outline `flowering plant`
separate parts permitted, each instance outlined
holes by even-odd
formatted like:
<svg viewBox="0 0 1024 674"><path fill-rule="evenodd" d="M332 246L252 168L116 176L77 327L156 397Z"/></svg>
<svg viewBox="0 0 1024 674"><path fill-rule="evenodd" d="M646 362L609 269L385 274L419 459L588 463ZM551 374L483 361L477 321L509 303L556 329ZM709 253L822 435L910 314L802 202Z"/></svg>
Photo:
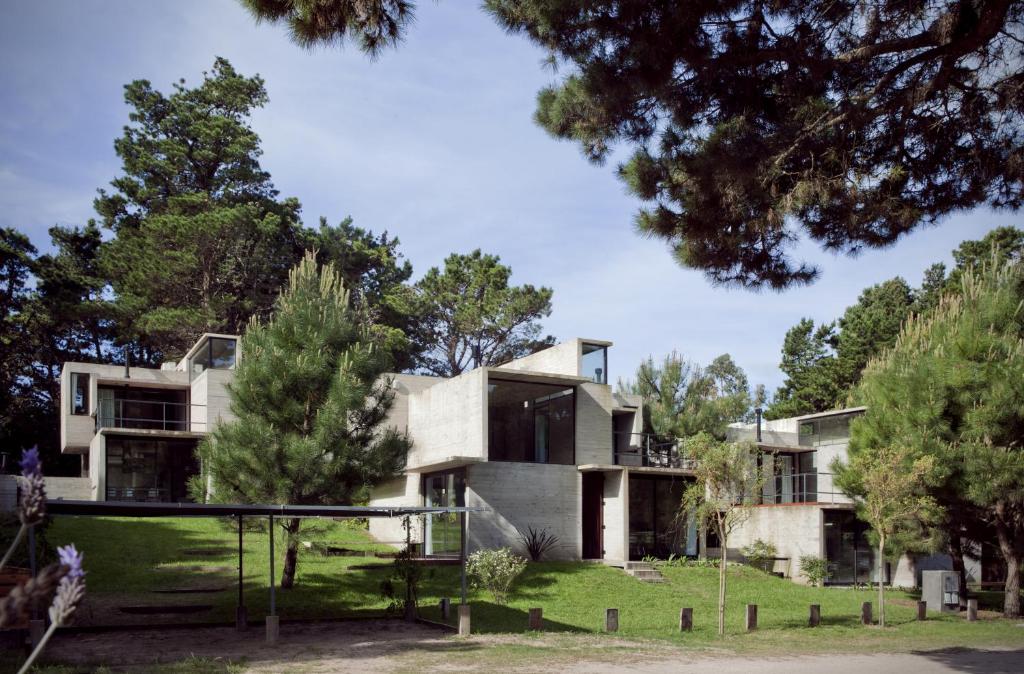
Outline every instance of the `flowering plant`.
<svg viewBox="0 0 1024 674"><path fill-rule="evenodd" d="M495 602L502 605L506 603L513 583L518 576L525 570L527 563L525 559L515 554L508 548L499 548L474 552L468 557L467 572L473 579L474 586L486 589L492 596Z"/></svg>
<svg viewBox="0 0 1024 674"><path fill-rule="evenodd" d="M15 624L35 601L48 599L53 593L53 600L49 610L50 625L18 673L27 673L58 626L68 624L85 594L85 572L82 566L82 555L72 544L58 548L59 561L44 568L37 575L33 567L33 577L13 588L9 594L0 601L0 628ZM20 467L25 484L21 494L18 511L21 526L18 533L0 563L0 568L4 567L27 531L42 521L45 515L45 483L37 447L23 451Z"/></svg>

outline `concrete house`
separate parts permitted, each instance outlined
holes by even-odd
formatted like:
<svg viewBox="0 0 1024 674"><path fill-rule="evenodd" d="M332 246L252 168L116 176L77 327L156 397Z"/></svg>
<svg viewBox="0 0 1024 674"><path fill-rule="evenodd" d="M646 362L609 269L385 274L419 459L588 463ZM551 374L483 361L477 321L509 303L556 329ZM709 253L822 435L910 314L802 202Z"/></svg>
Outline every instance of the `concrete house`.
<svg viewBox="0 0 1024 674"><path fill-rule="evenodd" d="M674 515L690 472L673 447L656 447L643 432L642 402L638 397L616 394L609 384L607 341L577 338L496 367L481 367L449 379L397 374L393 385L396 395L390 422L414 441L403 476L374 490L371 505L464 505L488 509L468 518L467 549L509 546L521 549L518 532L530 527L546 530L559 539L549 558L600 560L617 563L650 555L697 554L696 537L678 529ZM458 524L440 517L429 520L413 539L422 541L424 555L455 554L461 545ZM406 540L399 522L373 520L370 532L380 540L395 543Z"/></svg>
<svg viewBox="0 0 1024 674"><path fill-rule="evenodd" d="M876 552L868 540L869 526L855 516L853 501L833 484L832 463L846 460L850 436L850 422L867 409L858 407L769 421L730 425L728 439L755 441L759 451L759 460L767 476L758 499L749 516L730 538L730 554L738 554L743 547L759 540L775 544L778 554L773 570L796 580L804 580L799 559L807 554L826 559L829 569L828 584L847 584L877 582ZM887 560L882 581L898 586L911 587L920 586L920 571L952 568L951 560L946 554L912 558L905 555L897 560ZM980 561L967 559L968 580L980 580Z"/></svg>
<svg viewBox="0 0 1024 674"><path fill-rule="evenodd" d="M62 453L81 455L82 477L88 479L88 493L91 500L176 502L188 500L187 481L197 470L193 453L198 441L221 420L231 418L226 387L241 356L236 335L204 334L178 363L165 363L160 369L70 362L65 363L61 373L60 430Z"/></svg>

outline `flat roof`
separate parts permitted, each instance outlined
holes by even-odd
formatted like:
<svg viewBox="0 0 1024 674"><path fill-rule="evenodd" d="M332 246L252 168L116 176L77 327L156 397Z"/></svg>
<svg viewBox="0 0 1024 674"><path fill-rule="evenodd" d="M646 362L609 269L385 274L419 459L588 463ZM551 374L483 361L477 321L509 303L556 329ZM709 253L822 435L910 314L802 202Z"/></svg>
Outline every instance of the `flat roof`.
<svg viewBox="0 0 1024 674"><path fill-rule="evenodd" d="M256 504L216 504L125 502L66 500L48 500L46 504L46 513L64 515L141 517L163 517L170 516L193 517L242 516L317 517L400 517L408 515L480 512L487 509L476 507L424 507L402 506L385 507L363 506L319 506Z"/></svg>
<svg viewBox="0 0 1024 674"><path fill-rule="evenodd" d="M488 379L517 381L572 386L584 383L593 383L593 379L581 376L547 373L526 370L506 369L502 367L487 366L486 370Z"/></svg>
<svg viewBox="0 0 1024 674"><path fill-rule="evenodd" d="M867 406L857 406L859 407L854 407L831 410L794 417L793 419L800 421L855 413L863 412L867 410Z"/></svg>

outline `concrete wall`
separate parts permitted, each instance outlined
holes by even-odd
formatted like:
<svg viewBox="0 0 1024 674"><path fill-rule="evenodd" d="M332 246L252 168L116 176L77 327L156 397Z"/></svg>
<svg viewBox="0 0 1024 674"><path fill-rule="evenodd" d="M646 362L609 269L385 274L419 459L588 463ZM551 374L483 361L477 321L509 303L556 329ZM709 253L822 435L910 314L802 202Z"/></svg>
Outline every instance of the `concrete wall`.
<svg viewBox="0 0 1024 674"><path fill-rule="evenodd" d="M420 490L421 475L410 473L380 485L373 490L369 505L383 507L393 506L423 506ZM390 544L400 548L404 545L406 535L400 518L369 518L369 532L377 541ZM422 542L422 523L416 518L413 522L412 537L413 542Z"/></svg>
<svg viewBox="0 0 1024 674"><path fill-rule="evenodd" d="M211 432L220 423L232 421L236 419L230 409L230 395L227 387L234 379L234 370L208 369L198 374L191 382L190 407L191 431L201 433Z"/></svg>
<svg viewBox="0 0 1024 674"><path fill-rule="evenodd" d="M749 510L749 517L730 535L729 546L730 558L741 560L741 549L759 539L774 544L777 549L777 557L790 558L785 562L777 562L774 570L801 582L805 580L799 568L800 556L813 555L824 557L822 508L814 505L756 506Z"/></svg>
<svg viewBox="0 0 1024 674"><path fill-rule="evenodd" d="M580 465L591 464L613 464L612 433L612 418L613 400L610 386L593 383L585 383L578 386L576 390L576 463Z"/></svg>
<svg viewBox="0 0 1024 674"><path fill-rule="evenodd" d="M581 475L574 466L503 462L489 462L469 466L467 470L466 506L489 508L490 512L474 513L469 515L467 547L470 551L509 546L521 554L525 552L516 531L532 526L536 529L545 528L558 538L558 544L547 554L549 559L571 560L580 559L582 553L581 534Z"/></svg>
<svg viewBox="0 0 1024 674"><path fill-rule="evenodd" d="M444 460L453 456L486 457L486 370L477 369L448 380L444 380L417 393L411 394L408 399L408 425L413 445L408 458L408 465L414 467Z"/></svg>
<svg viewBox="0 0 1024 674"><path fill-rule="evenodd" d="M604 473L603 544L604 553L603 558L607 560L627 560L629 548L628 506L629 500L629 486L628 473L623 470L618 471L608 471Z"/></svg>
<svg viewBox="0 0 1024 674"><path fill-rule="evenodd" d="M575 376L579 376L582 350L582 341L578 339L572 339L524 357L515 359L498 367L502 369L526 371Z"/></svg>
<svg viewBox="0 0 1024 674"><path fill-rule="evenodd" d="M409 432L409 419L410 397L422 392L433 385L445 382L446 380L438 377L392 373L383 376L392 381L392 389L394 393L393 403L384 424L401 432Z"/></svg>

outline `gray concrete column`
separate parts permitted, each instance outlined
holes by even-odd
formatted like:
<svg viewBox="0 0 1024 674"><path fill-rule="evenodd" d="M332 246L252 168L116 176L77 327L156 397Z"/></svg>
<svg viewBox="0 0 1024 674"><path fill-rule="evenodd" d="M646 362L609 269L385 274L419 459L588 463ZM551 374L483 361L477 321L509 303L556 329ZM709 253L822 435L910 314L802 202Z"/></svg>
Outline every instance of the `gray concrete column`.
<svg viewBox="0 0 1024 674"><path fill-rule="evenodd" d="M757 629L757 604L746 604L745 621L745 627L747 631L753 631Z"/></svg>
<svg viewBox="0 0 1024 674"><path fill-rule="evenodd" d="M872 602L863 602L861 610L861 623L864 625L872 625Z"/></svg>
<svg viewBox="0 0 1024 674"><path fill-rule="evenodd" d="M275 615L266 616L266 643L269 645L274 645L278 642L279 632L279 616Z"/></svg>
<svg viewBox="0 0 1024 674"><path fill-rule="evenodd" d="M466 604L461 604L458 608L458 634L465 637L470 635L471 626L470 625L470 605Z"/></svg>
<svg viewBox="0 0 1024 674"><path fill-rule="evenodd" d="M618 630L619 622L618 608L606 608L605 625L605 631L610 632L615 632Z"/></svg>
<svg viewBox="0 0 1024 674"><path fill-rule="evenodd" d="M815 627L820 625L820 605L816 604L811 604L809 608L809 627Z"/></svg>

